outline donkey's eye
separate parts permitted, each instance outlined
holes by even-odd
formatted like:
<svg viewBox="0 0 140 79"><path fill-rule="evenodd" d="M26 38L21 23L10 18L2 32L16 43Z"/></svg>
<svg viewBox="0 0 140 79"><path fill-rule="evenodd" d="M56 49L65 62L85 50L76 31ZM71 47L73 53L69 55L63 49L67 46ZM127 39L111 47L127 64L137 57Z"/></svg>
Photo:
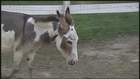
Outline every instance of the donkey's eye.
<svg viewBox="0 0 140 79"><path fill-rule="evenodd" d="M67 41L67 43L71 45L73 43L71 41Z"/></svg>

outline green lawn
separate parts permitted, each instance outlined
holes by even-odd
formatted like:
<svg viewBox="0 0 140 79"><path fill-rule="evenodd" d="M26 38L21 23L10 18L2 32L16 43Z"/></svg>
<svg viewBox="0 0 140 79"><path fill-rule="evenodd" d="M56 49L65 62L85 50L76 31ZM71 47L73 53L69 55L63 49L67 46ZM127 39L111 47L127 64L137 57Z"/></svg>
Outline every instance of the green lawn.
<svg viewBox="0 0 140 79"><path fill-rule="evenodd" d="M80 40L92 40L101 41L111 38L115 37L119 35L138 35L139 33L139 12L131 12L129 13L106 13L90 14L74 14L72 15L75 22L75 27L79 36ZM46 17L44 16L39 16L42 17Z"/></svg>
<svg viewBox="0 0 140 79"><path fill-rule="evenodd" d="M125 35L127 34L132 35L139 34L139 12L134 12L130 13L107 13L93 14L89 14L73 15L73 16L76 26L75 25L78 34L81 40L92 40L90 39L97 40L106 40L104 39L115 37L119 35Z"/></svg>

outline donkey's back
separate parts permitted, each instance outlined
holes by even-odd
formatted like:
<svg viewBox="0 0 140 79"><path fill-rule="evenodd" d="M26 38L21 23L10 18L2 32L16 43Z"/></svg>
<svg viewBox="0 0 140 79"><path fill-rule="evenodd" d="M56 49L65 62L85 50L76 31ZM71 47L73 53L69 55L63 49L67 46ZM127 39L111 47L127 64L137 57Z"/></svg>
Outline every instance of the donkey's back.
<svg viewBox="0 0 140 79"><path fill-rule="evenodd" d="M24 19L25 15L24 14L18 13L9 12L1 11L1 17L2 15L1 20L1 26L2 40L2 53L7 52L13 52L13 49L12 49L14 45L15 40L19 38L22 34L23 33L23 29L25 18Z"/></svg>

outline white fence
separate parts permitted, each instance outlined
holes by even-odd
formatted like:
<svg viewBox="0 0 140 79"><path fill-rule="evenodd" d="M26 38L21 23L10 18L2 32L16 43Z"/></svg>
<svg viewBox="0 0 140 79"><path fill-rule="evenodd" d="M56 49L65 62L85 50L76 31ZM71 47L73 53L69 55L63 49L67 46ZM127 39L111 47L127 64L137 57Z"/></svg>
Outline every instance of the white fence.
<svg viewBox="0 0 140 79"><path fill-rule="evenodd" d="M69 5L70 9L72 14L81 14L96 13L116 13L120 12L118 13L123 12L139 12L139 3L115 3L111 4L95 4L79 5ZM4 11L17 12L29 14L34 15L39 15L52 14L56 14L56 10L58 10L62 12L60 13L64 12L63 9L63 5L1 5L1 10Z"/></svg>

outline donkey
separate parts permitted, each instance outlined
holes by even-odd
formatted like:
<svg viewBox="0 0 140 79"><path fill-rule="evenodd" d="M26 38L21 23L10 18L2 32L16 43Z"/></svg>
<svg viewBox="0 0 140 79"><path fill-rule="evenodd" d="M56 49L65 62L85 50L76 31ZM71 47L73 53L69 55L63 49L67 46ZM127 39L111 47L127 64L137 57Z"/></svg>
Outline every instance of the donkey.
<svg viewBox="0 0 140 79"><path fill-rule="evenodd" d="M57 15L56 16L52 15L45 18L42 18L20 13L11 12L1 11L1 24L2 42L2 53L9 52L13 52L14 60L13 66L10 73L7 77L12 77L19 69L19 64L20 64L24 54L26 53L27 55L27 64L29 77L32 78L32 68L31 64L34 59L35 54L38 49L44 44L48 44L54 42L56 42L56 46L57 48L62 54L65 58L67 62L69 65L73 65L77 62L78 62L77 43L79 38L77 34L74 26L74 22L70 13L69 7L68 6L65 12L65 16L61 15L58 10L56 11Z"/></svg>

